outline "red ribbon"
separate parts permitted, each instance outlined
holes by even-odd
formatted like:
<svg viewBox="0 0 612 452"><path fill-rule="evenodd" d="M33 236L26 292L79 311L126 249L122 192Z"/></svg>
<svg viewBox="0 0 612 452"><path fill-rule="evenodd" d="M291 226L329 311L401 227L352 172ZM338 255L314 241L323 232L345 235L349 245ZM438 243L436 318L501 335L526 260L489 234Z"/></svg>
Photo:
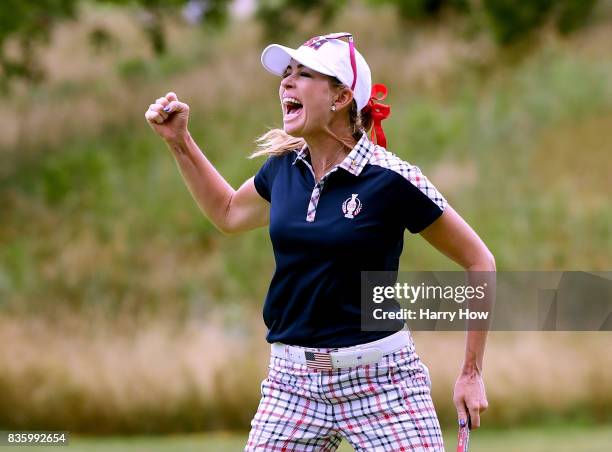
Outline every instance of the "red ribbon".
<svg viewBox="0 0 612 452"><path fill-rule="evenodd" d="M371 135L371 140L376 144L386 148L386 140L381 123L382 121L390 116L390 106L378 103L377 102L385 99L387 95L387 87L383 84L373 84L371 92L371 96L367 104L363 110L367 112L370 110L373 121L373 125Z"/></svg>

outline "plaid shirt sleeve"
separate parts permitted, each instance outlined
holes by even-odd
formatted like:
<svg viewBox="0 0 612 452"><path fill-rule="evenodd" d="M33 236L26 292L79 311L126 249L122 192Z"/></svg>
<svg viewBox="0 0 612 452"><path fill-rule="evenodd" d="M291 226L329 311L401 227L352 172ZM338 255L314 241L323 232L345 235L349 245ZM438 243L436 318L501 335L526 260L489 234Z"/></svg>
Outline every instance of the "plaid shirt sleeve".
<svg viewBox="0 0 612 452"><path fill-rule="evenodd" d="M419 167L410 165L406 169L404 176L404 182L401 192L401 210L403 215L402 220L406 228L413 234L419 233L435 221L443 212L447 205L447 201L436 188L421 171Z"/></svg>

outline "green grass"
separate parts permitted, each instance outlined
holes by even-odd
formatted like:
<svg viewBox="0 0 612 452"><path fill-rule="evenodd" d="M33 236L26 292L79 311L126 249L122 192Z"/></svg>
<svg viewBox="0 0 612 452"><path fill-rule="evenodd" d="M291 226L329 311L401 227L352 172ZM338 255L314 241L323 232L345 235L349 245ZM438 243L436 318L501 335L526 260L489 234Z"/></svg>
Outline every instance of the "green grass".
<svg viewBox="0 0 612 452"><path fill-rule="evenodd" d="M589 428L567 426L563 427L524 428L509 430L494 430L482 429L471 434L470 452L576 452L605 452L612 442L612 426ZM227 433L203 434L150 437L111 437L107 438L73 436L70 441L70 452L99 452L111 450L117 452L232 452L243 450L248 434ZM445 446L447 451L455 450L456 440L454 431L445 431ZM33 452L59 449L47 447L20 447L19 450L25 452ZM345 439L343 441L338 452L347 452L353 450Z"/></svg>

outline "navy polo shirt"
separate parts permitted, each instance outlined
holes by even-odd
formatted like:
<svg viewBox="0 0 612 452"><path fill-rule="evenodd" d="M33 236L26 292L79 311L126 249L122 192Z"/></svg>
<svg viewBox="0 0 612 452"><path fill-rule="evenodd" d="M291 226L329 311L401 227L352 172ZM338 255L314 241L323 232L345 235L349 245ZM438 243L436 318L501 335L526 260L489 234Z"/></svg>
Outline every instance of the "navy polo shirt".
<svg viewBox="0 0 612 452"><path fill-rule="evenodd" d="M270 156L253 178L257 192L271 204L269 232L274 252L276 267L263 308L264 321L268 329L267 341L312 347L346 347L379 339L393 333L388 331L361 331L361 270L397 271L403 246L403 235L406 228L413 233L420 232L440 216L447 204L444 198L419 169L372 142L364 133L359 141L343 161L334 167L316 184L307 145L279 156ZM404 327L401 321L397 329Z"/></svg>

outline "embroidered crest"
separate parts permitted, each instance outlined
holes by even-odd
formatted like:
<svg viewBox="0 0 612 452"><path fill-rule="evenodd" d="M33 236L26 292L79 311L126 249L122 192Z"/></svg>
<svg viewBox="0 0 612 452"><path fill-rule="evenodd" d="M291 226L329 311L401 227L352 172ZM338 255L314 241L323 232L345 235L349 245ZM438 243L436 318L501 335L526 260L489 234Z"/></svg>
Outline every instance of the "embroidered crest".
<svg viewBox="0 0 612 452"><path fill-rule="evenodd" d="M309 47L315 49L313 50L317 50L325 43L329 41L322 36L318 36L310 39L303 44L301 45L304 46Z"/></svg>
<svg viewBox="0 0 612 452"><path fill-rule="evenodd" d="M362 205L361 201L358 197L358 194L351 194L351 198L347 198L342 205L342 209L345 218L353 219L362 209Z"/></svg>

